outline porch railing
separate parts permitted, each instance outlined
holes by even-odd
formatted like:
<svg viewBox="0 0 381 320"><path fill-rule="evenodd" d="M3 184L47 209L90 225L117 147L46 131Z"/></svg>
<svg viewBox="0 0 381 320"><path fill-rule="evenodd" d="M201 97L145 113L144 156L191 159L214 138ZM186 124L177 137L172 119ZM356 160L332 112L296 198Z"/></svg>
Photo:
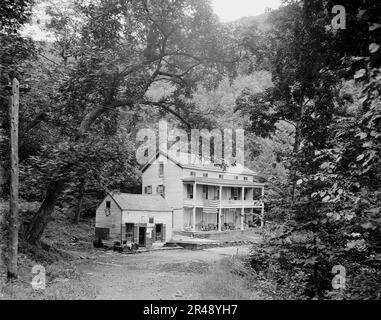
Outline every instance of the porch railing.
<svg viewBox="0 0 381 320"><path fill-rule="evenodd" d="M222 200L221 199L220 204L222 208L237 207L235 208L245 207L254 208L252 207L262 208L263 204L263 202L262 201L250 200ZM191 199L184 199L184 206L192 207L196 204L196 207L204 207L205 199L195 199L197 200Z"/></svg>

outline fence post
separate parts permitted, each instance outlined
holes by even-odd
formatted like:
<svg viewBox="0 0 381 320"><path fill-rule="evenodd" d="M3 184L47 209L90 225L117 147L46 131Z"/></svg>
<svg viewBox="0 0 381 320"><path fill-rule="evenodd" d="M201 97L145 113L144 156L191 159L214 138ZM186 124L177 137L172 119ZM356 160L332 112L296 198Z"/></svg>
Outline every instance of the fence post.
<svg viewBox="0 0 381 320"><path fill-rule="evenodd" d="M19 216L19 167L18 144L19 109L19 81L14 77L12 84L12 95L10 101L11 141L11 172L10 195L10 207L8 221L9 234L7 275L8 279L17 278L18 274L17 268L18 246L18 232L19 228L18 224Z"/></svg>

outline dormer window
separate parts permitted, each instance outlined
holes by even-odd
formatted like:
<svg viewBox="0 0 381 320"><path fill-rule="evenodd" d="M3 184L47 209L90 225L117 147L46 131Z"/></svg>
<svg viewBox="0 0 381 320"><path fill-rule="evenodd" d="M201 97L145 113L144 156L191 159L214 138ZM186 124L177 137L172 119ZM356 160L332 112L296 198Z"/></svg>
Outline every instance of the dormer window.
<svg viewBox="0 0 381 320"><path fill-rule="evenodd" d="M244 177L244 181L248 181L248 177Z"/></svg>
<svg viewBox="0 0 381 320"><path fill-rule="evenodd" d="M219 179L224 179L224 175L219 175Z"/></svg>
<svg viewBox="0 0 381 320"><path fill-rule="evenodd" d="M208 178L208 173L203 173L203 177L206 178Z"/></svg>
<svg viewBox="0 0 381 320"><path fill-rule="evenodd" d="M190 172L190 174L192 177L196 177L196 172Z"/></svg>

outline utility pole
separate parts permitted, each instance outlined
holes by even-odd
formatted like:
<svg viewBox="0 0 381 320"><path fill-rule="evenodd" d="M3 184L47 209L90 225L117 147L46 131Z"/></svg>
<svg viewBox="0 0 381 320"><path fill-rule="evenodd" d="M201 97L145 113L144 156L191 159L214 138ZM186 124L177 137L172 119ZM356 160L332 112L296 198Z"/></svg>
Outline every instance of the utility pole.
<svg viewBox="0 0 381 320"><path fill-rule="evenodd" d="M18 144L19 114L19 82L15 77L12 82L12 94L10 100L10 115L11 129L10 133L11 139L10 138L11 154L11 169L10 192L10 207L8 219L8 228L9 232L8 243L8 255L7 276L8 280L13 279L18 277L17 263L18 253L18 242L19 220L19 167Z"/></svg>

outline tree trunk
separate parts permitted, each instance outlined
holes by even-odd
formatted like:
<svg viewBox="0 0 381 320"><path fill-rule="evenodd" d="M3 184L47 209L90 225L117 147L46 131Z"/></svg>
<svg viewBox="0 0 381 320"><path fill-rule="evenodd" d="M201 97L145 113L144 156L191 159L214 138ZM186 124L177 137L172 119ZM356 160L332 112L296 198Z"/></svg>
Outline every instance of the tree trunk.
<svg viewBox="0 0 381 320"><path fill-rule="evenodd" d="M300 101L300 115L295 125L296 128L295 133L295 141L293 147L293 155L295 161L297 159L297 155L300 149L301 141L301 130L302 118L304 117L305 111L305 106L304 95L302 95L302 97ZM291 189L291 205L293 206L295 203L295 194L297 182L297 167L294 163L290 169Z"/></svg>
<svg viewBox="0 0 381 320"><path fill-rule="evenodd" d="M51 218L52 214L54 210L55 204L61 193L64 188L64 181L56 181L51 183L48 187L46 196L38 211L33 218L26 231L25 235L25 239L31 244L37 244L40 240L44 230Z"/></svg>
<svg viewBox="0 0 381 320"><path fill-rule="evenodd" d="M43 232L49 222L55 206L56 202L64 188L66 183L66 182L62 180L60 181L55 181L51 182L47 189L46 196L38 211L33 218L24 236L26 241L33 245L39 242L41 238ZM81 124L80 129L74 141L80 141L88 131L95 120L104 112L108 110L108 107L101 107L89 113L83 120ZM109 106L111 103L104 104Z"/></svg>
<svg viewBox="0 0 381 320"><path fill-rule="evenodd" d="M82 181L80 185L80 190L79 199L76 210L74 218L74 224L79 224L80 217L82 209L84 194L86 181Z"/></svg>
<svg viewBox="0 0 381 320"><path fill-rule="evenodd" d="M291 205L294 205L295 201L295 194L297 182L297 167L293 164L290 170L291 190ZM300 121L297 121L296 126L295 136L295 140L293 148L293 154L294 160L296 159L298 151L299 151L301 141L300 128Z"/></svg>

